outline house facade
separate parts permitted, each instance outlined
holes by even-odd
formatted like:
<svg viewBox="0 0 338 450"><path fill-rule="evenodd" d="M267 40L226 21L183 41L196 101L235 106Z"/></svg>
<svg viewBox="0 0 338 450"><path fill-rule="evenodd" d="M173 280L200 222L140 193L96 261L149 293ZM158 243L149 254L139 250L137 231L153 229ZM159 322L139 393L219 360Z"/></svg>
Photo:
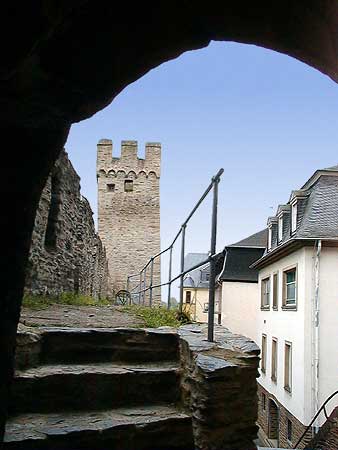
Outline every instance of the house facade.
<svg viewBox="0 0 338 450"><path fill-rule="evenodd" d="M226 326L231 332L240 334L256 340L257 334L257 320L258 312L257 308L258 286L258 269L250 268L251 264L260 258L263 254L265 250L267 241L267 228L234 244L225 247L224 252L224 261L222 269L217 278L221 291L221 297L222 325Z"/></svg>
<svg viewBox="0 0 338 450"><path fill-rule="evenodd" d="M332 168L316 171L300 190L293 191L287 204L279 206L275 216L268 218L268 245L264 255L250 266L258 271L258 286L259 290L256 325L257 329L256 342L261 345L261 375L258 382L259 408L258 421L261 428L272 444L284 448L289 448L295 445L303 432L322 404L338 387L338 170L338 166ZM328 415L337 406L338 398L334 397L327 405ZM326 419L322 413L314 425L319 428ZM300 449L305 446L306 440L299 445ZM312 429L308 434L308 440L312 435Z"/></svg>
<svg viewBox="0 0 338 450"><path fill-rule="evenodd" d="M189 314L192 320L199 322L206 323L208 322L209 300L209 286L210 268L208 263L193 270L185 275L183 286L183 310ZM208 259L208 253L189 253L185 256L184 263L184 268L187 270ZM215 292L215 321L217 321L221 313L221 305L220 301L221 289L218 285ZM223 254L219 254L217 259L216 266L216 273L218 273L223 262Z"/></svg>

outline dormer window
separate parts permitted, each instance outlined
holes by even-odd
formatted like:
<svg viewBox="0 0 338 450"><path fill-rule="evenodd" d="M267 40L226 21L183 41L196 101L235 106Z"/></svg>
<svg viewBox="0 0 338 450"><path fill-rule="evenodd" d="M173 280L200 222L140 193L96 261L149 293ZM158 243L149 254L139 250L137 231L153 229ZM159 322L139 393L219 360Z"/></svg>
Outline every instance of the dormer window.
<svg viewBox="0 0 338 450"><path fill-rule="evenodd" d="M272 246L272 226L269 226L268 231L268 250L270 250Z"/></svg>
<svg viewBox="0 0 338 450"><path fill-rule="evenodd" d="M278 242L282 241L283 237L283 215L281 214L278 218Z"/></svg>
<svg viewBox="0 0 338 450"><path fill-rule="evenodd" d="M291 206L291 232L295 232L297 227L297 201L295 201Z"/></svg>

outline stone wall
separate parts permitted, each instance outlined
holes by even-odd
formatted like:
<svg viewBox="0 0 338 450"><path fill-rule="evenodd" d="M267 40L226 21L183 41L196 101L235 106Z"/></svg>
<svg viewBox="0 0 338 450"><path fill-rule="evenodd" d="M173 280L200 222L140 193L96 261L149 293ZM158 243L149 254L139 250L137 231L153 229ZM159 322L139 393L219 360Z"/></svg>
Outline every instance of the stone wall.
<svg viewBox="0 0 338 450"><path fill-rule="evenodd" d="M63 151L58 159L42 193L36 216L26 277L25 291L35 294L47 294L55 296L63 292L74 292L98 298L108 297L108 267L105 250L102 243L95 230L92 211L88 201L80 194L80 179L68 158L67 152Z"/></svg>
<svg viewBox="0 0 338 450"><path fill-rule="evenodd" d="M312 450L316 449L321 450L338 450L338 405L331 413L324 424L322 426L319 431L309 443L306 449Z"/></svg>
<svg viewBox="0 0 338 450"><path fill-rule="evenodd" d="M271 394L258 383L258 387L258 425L259 425L268 439L269 435L269 422L270 412L269 408L270 404L269 401L271 400L278 406L278 421L279 425L277 430L278 440L278 446L282 448L290 448L295 445L307 427L303 424L294 416ZM301 449L305 448L307 444L312 438L312 430L310 429L307 434L297 448ZM291 423L292 431L291 436L291 440L288 440L288 419ZM272 416L274 413L272 410Z"/></svg>
<svg viewBox="0 0 338 450"><path fill-rule="evenodd" d="M180 341L182 402L184 406L191 414L195 447L198 450L253 450L257 448L254 442L257 437L257 383L259 356L260 351L256 344L248 338L234 334L224 327L215 325L215 335L214 342L206 341L207 325L184 325L179 329Z"/></svg>
<svg viewBox="0 0 338 450"><path fill-rule="evenodd" d="M161 152L161 146L157 143L146 143L145 159L138 158L137 141L122 141L121 158L113 157L112 141L108 139L103 139L98 142L97 151L98 207L98 232L106 249L110 275L112 291L126 289L128 276L139 272L149 259L160 251L160 195L159 191ZM158 258L154 264L153 284L160 284L160 261ZM160 301L160 289L154 289L153 299ZM150 270L149 264L146 279L146 285L149 286ZM139 281L138 276L132 280L131 287L135 286Z"/></svg>

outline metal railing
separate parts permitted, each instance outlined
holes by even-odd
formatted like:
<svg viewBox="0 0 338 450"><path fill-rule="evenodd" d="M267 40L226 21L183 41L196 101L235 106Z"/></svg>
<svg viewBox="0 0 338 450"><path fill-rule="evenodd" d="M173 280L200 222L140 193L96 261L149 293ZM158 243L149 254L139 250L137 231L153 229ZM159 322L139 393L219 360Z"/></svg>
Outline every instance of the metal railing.
<svg viewBox="0 0 338 450"><path fill-rule="evenodd" d="M326 405L334 396L338 394L338 390L334 392L325 400L325 401L319 409L311 421L309 425L308 425L303 433L297 442L294 446L293 449L296 449L298 446L302 441L306 435L321 412L323 411L325 416L328 421L329 419L326 409Z"/></svg>
<svg viewBox="0 0 338 450"><path fill-rule="evenodd" d="M170 245L165 249L150 258L143 268L138 273L128 276L127 281L127 290L133 296L137 295L139 304L146 304L146 293L149 292L149 306L153 305L153 289L168 286L168 310L171 306L171 284L180 278L180 298L179 307L181 312L183 307L183 290L184 276L188 273L208 263L210 264L209 288L208 330L208 340L213 342L214 336L215 295L215 283L216 273L215 269L217 226L218 188L220 178L224 171L222 167L214 177L212 177L211 182L184 222ZM213 193L211 231L211 238L209 256L201 262L185 270L184 265L185 250L186 230L188 223L199 207L208 195L211 190ZM153 284L154 270L154 261L167 252L169 252L169 266L168 281L160 284ZM180 272L177 276L172 277L172 258L174 245L181 235ZM137 277L138 281L137 285L131 288L131 280ZM150 265L150 277L149 284L147 287L147 270Z"/></svg>

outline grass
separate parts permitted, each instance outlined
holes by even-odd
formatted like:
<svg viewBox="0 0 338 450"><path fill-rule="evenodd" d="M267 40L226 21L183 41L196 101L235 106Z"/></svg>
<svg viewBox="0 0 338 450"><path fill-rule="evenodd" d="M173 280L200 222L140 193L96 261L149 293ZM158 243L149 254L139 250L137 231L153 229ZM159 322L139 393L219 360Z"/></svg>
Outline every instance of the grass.
<svg viewBox="0 0 338 450"><path fill-rule="evenodd" d="M31 309L45 309L54 304L60 304L78 306L107 306L112 305L110 301L106 299L101 299L97 300L89 296L85 296L80 294L76 294L69 292L65 292L57 296L45 296L41 295L25 294L23 299L22 306Z"/></svg>
<svg viewBox="0 0 338 450"><path fill-rule="evenodd" d="M180 313L178 309L173 309L169 310L165 307L161 306L155 306L151 308L144 306L132 305L130 306L125 306L123 310L141 318L144 322L141 327L155 328L163 326L169 326L177 328L185 323L189 323L190 319L186 313Z"/></svg>

